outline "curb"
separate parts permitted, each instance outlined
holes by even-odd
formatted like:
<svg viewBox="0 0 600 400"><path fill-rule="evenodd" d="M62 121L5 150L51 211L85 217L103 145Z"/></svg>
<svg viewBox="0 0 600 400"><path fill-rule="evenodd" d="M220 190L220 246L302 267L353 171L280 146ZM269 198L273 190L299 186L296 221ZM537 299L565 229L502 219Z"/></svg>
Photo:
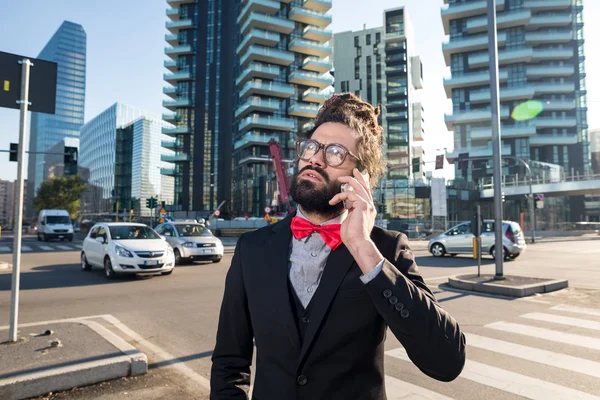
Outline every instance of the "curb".
<svg viewBox="0 0 600 400"><path fill-rule="evenodd" d="M120 351L123 355L112 357L107 359L82 363L65 367L51 368L47 370L33 373L28 373L14 376L0 381L0 398L10 400L24 399L43 395L47 393L65 390L94 384L105 381L124 377L141 375L147 373L148 367L147 356L132 346L124 340L106 328L95 321L80 319L67 319L59 322L79 323L87 326ZM33 326L44 325L34 323L21 325ZM7 327L0 327L0 330L7 329Z"/></svg>
<svg viewBox="0 0 600 400"><path fill-rule="evenodd" d="M519 298L533 295L537 293L546 293L559 290L568 287L568 280L549 280L545 282L519 286L514 286L500 285L492 283L477 283L460 279L457 277L451 277L447 279L449 286L457 289L476 292L498 295L509 297L515 297Z"/></svg>

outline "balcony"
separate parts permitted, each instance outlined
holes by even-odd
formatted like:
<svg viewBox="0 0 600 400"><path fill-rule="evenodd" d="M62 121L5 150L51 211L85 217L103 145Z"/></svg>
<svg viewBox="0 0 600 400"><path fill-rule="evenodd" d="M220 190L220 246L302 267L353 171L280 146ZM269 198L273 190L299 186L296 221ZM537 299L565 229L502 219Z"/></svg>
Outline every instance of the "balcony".
<svg viewBox="0 0 600 400"><path fill-rule="evenodd" d="M194 27L193 21L190 19L181 19L183 20L173 21L169 21L166 23L166 27L170 32L175 33L179 32L179 30L184 29L189 29Z"/></svg>
<svg viewBox="0 0 600 400"><path fill-rule="evenodd" d="M493 155L492 143L491 142L486 146L476 147L460 148L456 148L452 151L446 153L447 160L451 163L458 159L459 154L464 153L468 153L470 157L492 157ZM501 151L503 155L512 155L512 148L508 145L503 145Z"/></svg>
<svg viewBox="0 0 600 400"><path fill-rule="evenodd" d="M501 135L502 139L513 138L524 138L531 137L536 135L536 127L533 123L532 125L514 126L515 125L502 126L501 131ZM492 140L491 127L484 127L480 128L475 128L471 130L471 138L473 141L484 140Z"/></svg>
<svg viewBox="0 0 600 400"><path fill-rule="evenodd" d="M182 162L186 162L191 160L191 157L187 154L181 154L169 155L161 154L160 159L164 162L169 162L173 163Z"/></svg>
<svg viewBox="0 0 600 400"><path fill-rule="evenodd" d="M295 91L294 87L290 85L280 83L270 82L265 82L257 80L258 81L251 81L246 83L240 92L240 96L242 97L258 95L262 95L272 97L277 97L286 99L294 95Z"/></svg>
<svg viewBox="0 0 600 400"><path fill-rule="evenodd" d="M556 77L567 77L572 75L575 73L575 69L573 65L561 66L550 66L527 67L527 77L530 78Z"/></svg>
<svg viewBox="0 0 600 400"><path fill-rule="evenodd" d="M498 54L498 59L499 65L502 65L518 63L526 63L532 60L534 52L532 48L521 48L523 49L500 50ZM468 63L471 68L489 67L489 55L486 50L485 52L470 54L468 57Z"/></svg>
<svg viewBox="0 0 600 400"><path fill-rule="evenodd" d="M241 139L236 141L234 144L234 150L238 150L254 145L260 145L267 146L271 138L277 139L277 135L261 135L252 133L248 133L243 135Z"/></svg>
<svg viewBox="0 0 600 400"><path fill-rule="evenodd" d="M177 72L178 69L177 62L173 60L165 60L163 65L164 65L165 68L172 72Z"/></svg>
<svg viewBox="0 0 600 400"><path fill-rule="evenodd" d="M530 146L535 147L551 145L572 145L578 143L577 135L559 134L539 134L529 139Z"/></svg>
<svg viewBox="0 0 600 400"><path fill-rule="evenodd" d="M311 56L322 57L320 58L329 57L332 53L332 47L327 44L323 44L316 42L308 40L296 38L291 41L289 45L288 50L298 53L305 54Z"/></svg>
<svg viewBox="0 0 600 400"><path fill-rule="evenodd" d="M534 11L545 11L568 10L573 3L572 0L525 0L524 7L525 7Z"/></svg>
<svg viewBox="0 0 600 400"><path fill-rule="evenodd" d="M294 30L295 26L294 22L280 17L270 16L254 12L251 12L246 22L242 25L241 32L243 36L249 34L250 30L256 28L272 31L288 35Z"/></svg>
<svg viewBox="0 0 600 400"><path fill-rule="evenodd" d="M387 120L404 120L408 119L408 114L405 110L404 112L390 112L386 113L386 116Z"/></svg>
<svg viewBox="0 0 600 400"><path fill-rule="evenodd" d="M533 52L533 60L536 61L565 60L567 60L573 57L574 53L573 48L566 48L562 49L535 49Z"/></svg>
<svg viewBox="0 0 600 400"><path fill-rule="evenodd" d="M324 43L329 41L333 38L333 34L331 30L328 30L309 25L303 31L303 37L304 39L316 41L320 43Z"/></svg>
<svg viewBox="0 0 600 400"><path fill-rule="evenodd" d="M331 97L331 94L323 93L319 91L316 89L309 89L304 92L302 96L302 100L308 102L321 104L323 103Z"/></svg>
<svg viewBox="0 0 600 400"><path fill-rule="evenodd" d="M485 14L487 10L487 0L480 0L478 1L473 1L466 3L456 3L446 7L442 8L441 13L445 34L449 36L450 32L449 26L450 24L450 20L467 18L483 14ZM496 7L496 11L503 11L505 0L497 0Z"/></svg>
<svg viewBox="0 0 600 400"><path fill-rule="evenodd" d="M160 173L161 175L170 176L176 176L178 175L175 169L173 168L162 168L160 169Z"/></svg>
<svg viewBox="0 0 600 400"><path fill-rule="evenodd" d="M170 45L175 46L179 44L179 38L177 34L166 34L165 37L165 41Z"/></svg>
<svg viewBox="0 0 600 400"><path fill-rule="evenodd" d="M163 79L175 86L177 81L188 80L192 79L191 72L189 71L182 71L178 72L165 74L163 75Z"/></svg>
<svg viewBox="0 0 600 400"><path fill-rule="evenodd" d="M302 67L305 70L316 72L322 74L330 71L333 67L332 62L328 60L327 61L320 59L317 57L308 57L304 59Z"/></svg>
<svg viewBox="0 0 600 400"><path fill-rule="evenodd" d="M500 88L500 101L523 100L527 100L532 99L536 96L550 93L565 94L574 92L575 88L573 83L551 84L530 84L520 87ZM490 89L481 89L483 90L472 91L470 94L470 100L472 104L490 102Z"/></svg>
<svg viewBox="0 0 600 400"><path fill-rule="evenodd" d="M273 15L277 13L280 8L280 4L278 1L266 0L246 0L246 5L242 10L237 19L237 24L239 25L243 23L251 12L256 12L269 15Z"/></svg>
<svg viewBox="0 0 600 400"><path fill-rule="evenodd" d="M538 27L553 27L570 26L573 22L572 18L569 12L561 15L549 15L533 16L528 27L534 29Z"/></svg>
<svg viewBox="0 0 600 400"><path fill-rule="evenodd" d="M567 94L575 92L575 83L541 83L534 85L536 95L537 94Z"/></svg>
<svg viewBox="0 0 600 400"><path fill-rule="evenodd" d="M180 135L192 134L193 133L192 129L188 126L178 126L174 127L170 127L172 128L164 127L162 129L162 133L168 136L170 136L174 137Z"/></svg>
<svg viewBox="0 0 600 400"><path fill-rule="evenodd" d="M303 7L307 9L309 9L320 12L325 12L329 11L332 7L332 0L304 0L303 3Z"/></svg>
<svg viewBox="0 0 600 400"><path fill-rule="evenodd" d="M291 65L294 61L294 57L293 53L287 51L256 45L251 45L245 55L241 57L241 65L246 67L254 61L258 61L266 63L270 63L285 66Z"/></svg>
<svg viewBox="0 0 600 400"><path fill-rule="evenodd" d="M190 45L180 45L178 46L170 47L165 47L165 54L174 60L177 60L178 56L183 55L195 54L195 49Z"/></svg>
<svg viewBox="0 0 600 400"><path fill-rule="evenodd" d="M531 10L523 10L519 11L500 14L497 15L497 29L506 29L519 26L528 25L528 24L532 16ZM486 16L469 19L467 21L467 31L469 34L487 32L488 22Z"/></svg>
<svg viewBox="0 0 600 400"><path fill-rule="evenodd" d="M289 131L293 130L295 125L294 121L290 119L272 116L262 116L258 114L254 114L245 118L240 122L239 127L240 132L244 132L255 129L264 129L280 131Z"/></svg>
<svg viewBox="0 0 600 400"><path fill-rule="evenodd" d="M408 139L406 135L401 134L397 134L389 133L385 136L384 135L384 139L388 144L389 145L404 145L408 143Z"/></svg>
<svg viewBox="0 0 600 400"><path fill-rule="evenodd" d="M244 84L248 81L256 78L267 79L274 79L278 77L280 72L280 67L274 65L257 63L251 63L246 69L241 72L239 76L236 80L236 85Z"/></svg>
<svg viewBox="0 0 600 400"><path fill-rule="evenodd" d="M543 109L546 111L564 111L575 110L576 106L575 100L546 100L543 105Z"/></svg>
<svg viewBox="0 0 600 400"><path fill-rule="evenodd" d="M279 110L281 104L279 100L273 99L269 99L258 97L252 97L247 100L239 107L235 110L235 118L241 118L246 116L249 114L257 112L271 112L273 113Z"/></svg>
<svg viewBox="0 0 600 400"><path fill-rule="evenodd" d="M450 60L452 54L480 51L488 49L488 35L478 35L476 36L456 39L452 39L448 42L442 44L445 61L447 66L450 66ZM506 32L502 32L498 34L498 46L503 45L506 41Z"/></svg>
<svg viewBox="0 0 600 400"><path fill-rule="evenodd" d="M525 40L527 45L531 45L533 46L541 44L556 43L568 43L574 38L570 30L565 32L527 32L525 36Z"/></svg>
<svg viewBox="0 0 600 400"><path fill-rule="evenodd" d="M173 111L177 108L189 107L193 107L194 103L191 99L187 98L187 99L164 100L163 99L162 106Z"/></svg>
<svg viewBox="0 0 600 400"><path fill-rule="evenodd" d="M166 122L174 124L175 123L180 119L179 115L176 113L163 113L162 116L162 120Z"/></svg>
<svg viewBox="0 0 600 400"><path fill-rule="evenodd" d="M246 35L241 44L238 46L236 51L238 55L245 53L249 46L256 44L264 46L273 47L277 45L281 39L281 34L256 28L250 31L248 35Z"/></svg>
<svg viewBox="0 0 600 400"><path fill-rule="evenodd" d="M407 72L407 66L405 65L387 65L385 69L385 73L389 75L402 74L406 74Z"/></svg>
<svg viewBox="0 0 600 400"><path fill-rule="evenodd" d="M301 7L292 7L289 16L290 20L316 26L318 27L325 28L331 24L332 20L332 16L321 12L303 8Z"/></svg>
<svg viewBox="0 0 600 400"><path fill-rule="evenodd" d="M539 117L535 119L536 126L539 128L573 128L577 126L577 121L575 117L560 118L544 117Z"/></svg>
<svg viewBox="0 0 600 400"><path fill-rule="evenodd" d="M490 72L476 72L474 73L466 73L462 75L454 76L448 79L444 79L444 87L448 98L451 98L453 89L460 88L464 88L476 86L489 85L490 79ZM508 80L508 71L502 71L501 69L498 77L501 84Z"/></svg>
<svg viewBox="0 0 600 400"><path fill-rule="evenodd" d="M333 84L333 77L330 75L319 75L318 73L299 70L296 70L290 74L289 81L291 83L302 85L315 87L321 90L324 89Z"/></svg>
<svg viewBox="0 0 600 400"><path fill-rule="evenodd" d="M308 118L315 118L318 112L320 107L318 105L305 103L296 103L288 108L288 114L292 116Z"/></svg>
<svg viewBox="0 0 600 400"><path fill-rule="evenodd" d="M161 142L161 147L172 150L174 150L180 147L181 145L181 143L176 140L164 140L162 141Z"/></svg>
<svg viewBox="0 0 600 400"><path fill-rule="evenodd" d="M174 21L178 21L180 18L180 9L176 7L174 8L167 8L166 11L166 15L170 20Z"/></svg>
<svg viewBox="0 0 600 400"><path fill-rule="evenodd" d="M167 2L170 6L175 7L177 7L181 5L182 4L192 4L196 1L194 0L167 0Z"/></svg>
<svg viewBox="0 0 600 400"><path fill-rule="evenodd" d="M481 110L476 110L457 112L449 115L445 115L445 122L448 130L453 130L455 123L465 124L470 123L475 123L482 122L491 121L491 110L487 109ZM500 117L503 119L510 118L510 112L508 107L501 107Z"/></svg>
<svg viewBox="0 0 600 400"><path fill-rule="evenodd" d="M175 98L177 97L177 88L173 86L166 86L164 87L163 88L163 93L168 96L174 99Z"/></svg>

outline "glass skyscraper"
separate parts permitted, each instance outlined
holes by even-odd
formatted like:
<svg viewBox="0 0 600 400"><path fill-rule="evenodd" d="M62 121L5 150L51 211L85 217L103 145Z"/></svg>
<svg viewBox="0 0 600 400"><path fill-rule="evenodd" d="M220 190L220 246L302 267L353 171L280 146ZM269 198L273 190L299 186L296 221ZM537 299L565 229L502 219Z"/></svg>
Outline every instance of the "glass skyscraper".
<svg viewBox="0 0 600 400"><path fill-rule="evenodd" d="M169 58L163 65L170 71L163 76L168 85L162 90L170 99L163 101L163 106L171 111L163 115L163 120L175 126L170 128L164 128L163 133L175 139L165 144L167 148L176 152L172 159L175 167L163 170L163 174L175 178L173 211L200 211L210 213L224 200L231 201L232 142L234 79L233 71L235 60L234 44L237 12L242 0L166 0L170 7L165 11L168 18L166 26L169 32L165 38L168 45L164 51ZM226 215L228 207L224 207L221 214Z"/></svg>
<svg viewBox="0 0 600 400"><path fill-rule="evenodd" d="M37 58L58 63L56 103L56 114L32 113L29 146L28 182L29 181L26 206L26 216L30 218L34 216L33 201L37 190L46 178L46 169L44 163L44 155L34 153L46 151L62 140L69 137L78 138L80 129L84 121L86 77L86 33L81 25L68 21L64 21L57 31L39 54Z"/></svg>

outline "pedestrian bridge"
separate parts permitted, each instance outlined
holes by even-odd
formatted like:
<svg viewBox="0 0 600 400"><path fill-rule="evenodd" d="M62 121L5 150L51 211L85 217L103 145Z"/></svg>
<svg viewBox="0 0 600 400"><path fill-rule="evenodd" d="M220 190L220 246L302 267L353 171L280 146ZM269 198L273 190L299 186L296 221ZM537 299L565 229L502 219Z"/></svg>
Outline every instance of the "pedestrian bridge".
<svg viewBox="0 0 600 400"><path fill-rule="evenodd" d="M578 175L574 176L564 176L560 177L550 176L534 176L530 187L529 177L520 176L502 176L502 190L506 197L527 195L532 192L538 194L542 193L546 196L565 196L588 195L600 195L600 175L595 175L581 176ZM480 182L480 194L481 198L493 198L494 192L493 178L486 178Z"/></svg>

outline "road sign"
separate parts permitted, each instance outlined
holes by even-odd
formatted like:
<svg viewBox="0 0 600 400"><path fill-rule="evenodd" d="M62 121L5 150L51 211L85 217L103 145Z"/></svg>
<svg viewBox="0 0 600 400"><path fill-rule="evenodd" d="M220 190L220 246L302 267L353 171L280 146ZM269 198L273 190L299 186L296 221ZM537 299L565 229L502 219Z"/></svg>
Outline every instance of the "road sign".
<svg viewBox="0 0 600 400"><path fill-rule="evenodd" d="M29 79L29 96L28 100L30 104L27 111L55 114L57 78L57 63L37 59L29 58L33 65L30 70ZM19 102L23 97L20 91L21 87L22 70L22 66L19 62L27 57L17 55L3 52L0 52L0 107L19 109L20 105Z"/></svg>
<svg viewBox="0 0 600 400"><path fill-rule="evenodd" d="M220 210L215 210L214 213L214 215L218 217L219 215L220 217Z"/></svg>
<svg viewBox="0 0 600 400"><path fill-rule="evenodd" d="M159 214L160 218L165 218L167 215L167 213L165 212L160 212Z"/></svg>
<svg viewBox="0 0 600 400"><path fill-rule="evenodd" d="M543 209L544 207L544 201L542 200L538 200L536 206L537 204L537 208L539 209Z"/></svg>
<svg viewBox="0 0 600 400"><path fill-rule="evenodd" d="M540 201L544 201L544 194L537 194L536 196L536 200Z"/></svg>
<svg viewBox="0 0 600 400"><path fill-rule="evenodd" d="M264 213L269 213L271 212L271 208L267 206L268 207L265 207L264 211L266 212Z"/></svg>

